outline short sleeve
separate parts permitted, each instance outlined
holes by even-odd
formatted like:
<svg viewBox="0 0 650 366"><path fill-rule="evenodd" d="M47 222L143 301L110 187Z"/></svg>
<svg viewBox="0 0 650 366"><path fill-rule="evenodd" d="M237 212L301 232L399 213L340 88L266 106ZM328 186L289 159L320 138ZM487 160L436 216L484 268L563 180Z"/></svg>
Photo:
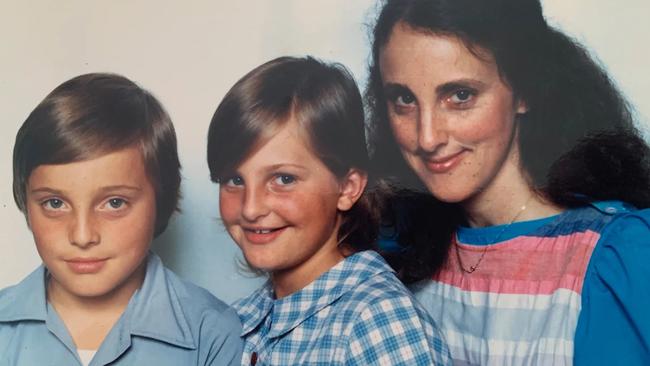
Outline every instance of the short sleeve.
<svg viewBox="0 0 650 366"><path fill-rule="evenodd" d="M365 309L358 318L353 326L348 346L347 353L346 365L447 365L451 364L449 352L446 345L433 322L426 313L417 311L411 298L407 296L381 300Z"/></svg>
<svg viewBox="0 0 650 366"><path fill-rule="evenodd" d="M242 331L241 324L238 317L232 308L229 308L217 316L213 313L208 316L204 321L201 328L201 349L203 354L201 358L205 360L201 365L210 366L222 366L241 365L242 354L243 350L243 341L240 336Z"/></svg>
<svg viewBox="0 0 650 366"><path fill-rule="evenodd" d="M576 331L575 342L575 365L650 365L650 210L646 209L616 217L605 228L592 256L585 279L582 296L582 307Z"/></svg>

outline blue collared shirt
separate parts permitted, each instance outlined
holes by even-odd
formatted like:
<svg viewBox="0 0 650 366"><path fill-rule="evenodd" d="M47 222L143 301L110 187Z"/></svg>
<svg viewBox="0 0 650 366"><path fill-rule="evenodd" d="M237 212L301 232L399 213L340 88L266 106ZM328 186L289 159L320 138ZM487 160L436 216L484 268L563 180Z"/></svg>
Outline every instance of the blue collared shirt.
<svg viewBox="0 0 650 366"><path fill-rule="evenodd" d="M332 268L302 290L280 299L275 300L270 282L234 305L242 321L245 343L242 365L347 365L450 365L449 352L440 332L432 320L395 276L392 270L378 254L371 250L351 255Z"/></svg>
<svg viewBox="0 0 650 366"><path fill-rule="evenodd" d="M132 297L125 311L106 337L91 362L91 366L108 365L145 365L168 366L191 365L234 365L240 363L242 343L240 337L241 325L234 311L206 290L182 280L164 267L160 259L155 254L149 254L145 279L141 288ZM17 285L0 291L0 366L18 365L59 366L81 365L74 343L64 324L54 309L46 300L46 269L41 266Z"/></svg>

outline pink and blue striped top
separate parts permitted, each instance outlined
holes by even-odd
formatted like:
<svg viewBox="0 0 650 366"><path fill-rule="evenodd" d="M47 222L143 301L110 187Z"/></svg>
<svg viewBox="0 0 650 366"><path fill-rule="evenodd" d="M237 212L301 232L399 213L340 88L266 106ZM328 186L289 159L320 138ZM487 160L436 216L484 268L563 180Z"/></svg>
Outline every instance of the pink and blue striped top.
<svg viewBox="0 0 650 366"><path fill-rule="evenodd" d="M465 268L476 263L485 249L485 255L476 271L470 274L462 271L454 247L445 266L432 280L422 281L411 288L418 299L430 313L444 333L455 365L650 365L650 210L636 211L619 202L602 202L586 207L569 210L559 215L544 219L486 228L460 228L456 234L459 253Z"/></svg>

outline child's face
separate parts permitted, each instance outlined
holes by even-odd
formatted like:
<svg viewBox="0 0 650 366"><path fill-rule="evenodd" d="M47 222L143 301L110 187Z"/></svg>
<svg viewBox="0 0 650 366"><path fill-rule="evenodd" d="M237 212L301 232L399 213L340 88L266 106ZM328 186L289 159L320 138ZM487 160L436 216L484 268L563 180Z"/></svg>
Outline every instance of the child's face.
<svg viewBox="0 0 650 366"><path fill-rule="evenodd" d="M223 222L229 233L241 249L249 264L256 268L271 272L275 276L293 273L321 273L342 259L337 246L337 234L339 223L339 209L350 209L345 204L342 192L342 184L306 145L295 122L289 121L280 131L243 161L232 174L221 179L220 190L220 211Z"/></svg>
<svg viewBox="0 0 650 366"><path fill-rule="evenodd" d="M152 239L156 216L156 203L154 189L147 176L141 153L136 148L129 148L84 161L58 165L41 165L31 173L27 188L28 219L38 251L51 276L48 295L56 294L88 298L134 291L141 285L144 275L143 263Z"/></svg>

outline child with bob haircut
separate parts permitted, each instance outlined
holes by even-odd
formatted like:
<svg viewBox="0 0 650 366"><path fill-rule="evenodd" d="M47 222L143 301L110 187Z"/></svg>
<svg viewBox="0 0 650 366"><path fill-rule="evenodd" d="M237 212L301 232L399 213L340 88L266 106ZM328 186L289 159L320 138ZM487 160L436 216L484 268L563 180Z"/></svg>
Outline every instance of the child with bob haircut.
<svg viewBox="0 0 650 366"><path fill-rule="evenodd" d="M26 217L43 264L19 284L0 291L0 365L238 365L241 356L240 323L234 311L203 289L183 281L164 267L160 259L149 250L152 239L164 231L179 199L180 171L175 134L170 118L152 95L124 77L111 74L85 74L65 82L52 91L29 116L18 132L14 148L13 185L15 201Z"/></svg>
<svg viewBox="0 0 650 366"><path fill-rule="evenodd" d="M340 65L328 65L312 58L281 57L259 66L236 83L223 99L212 118L208 138L208 162L212 180L220 185L220 213L225 227L242 251L246 261L252 268L268 273L269 281L261 288L235 304L243 325L244 348L243 365L379 365L443 365L449 362L448 350L435 324L399 281L381 256L371 250L376 239L375 214L371 212L364 191L367 181L366 168L368 164L361 97L351 75Z"/></svg>

